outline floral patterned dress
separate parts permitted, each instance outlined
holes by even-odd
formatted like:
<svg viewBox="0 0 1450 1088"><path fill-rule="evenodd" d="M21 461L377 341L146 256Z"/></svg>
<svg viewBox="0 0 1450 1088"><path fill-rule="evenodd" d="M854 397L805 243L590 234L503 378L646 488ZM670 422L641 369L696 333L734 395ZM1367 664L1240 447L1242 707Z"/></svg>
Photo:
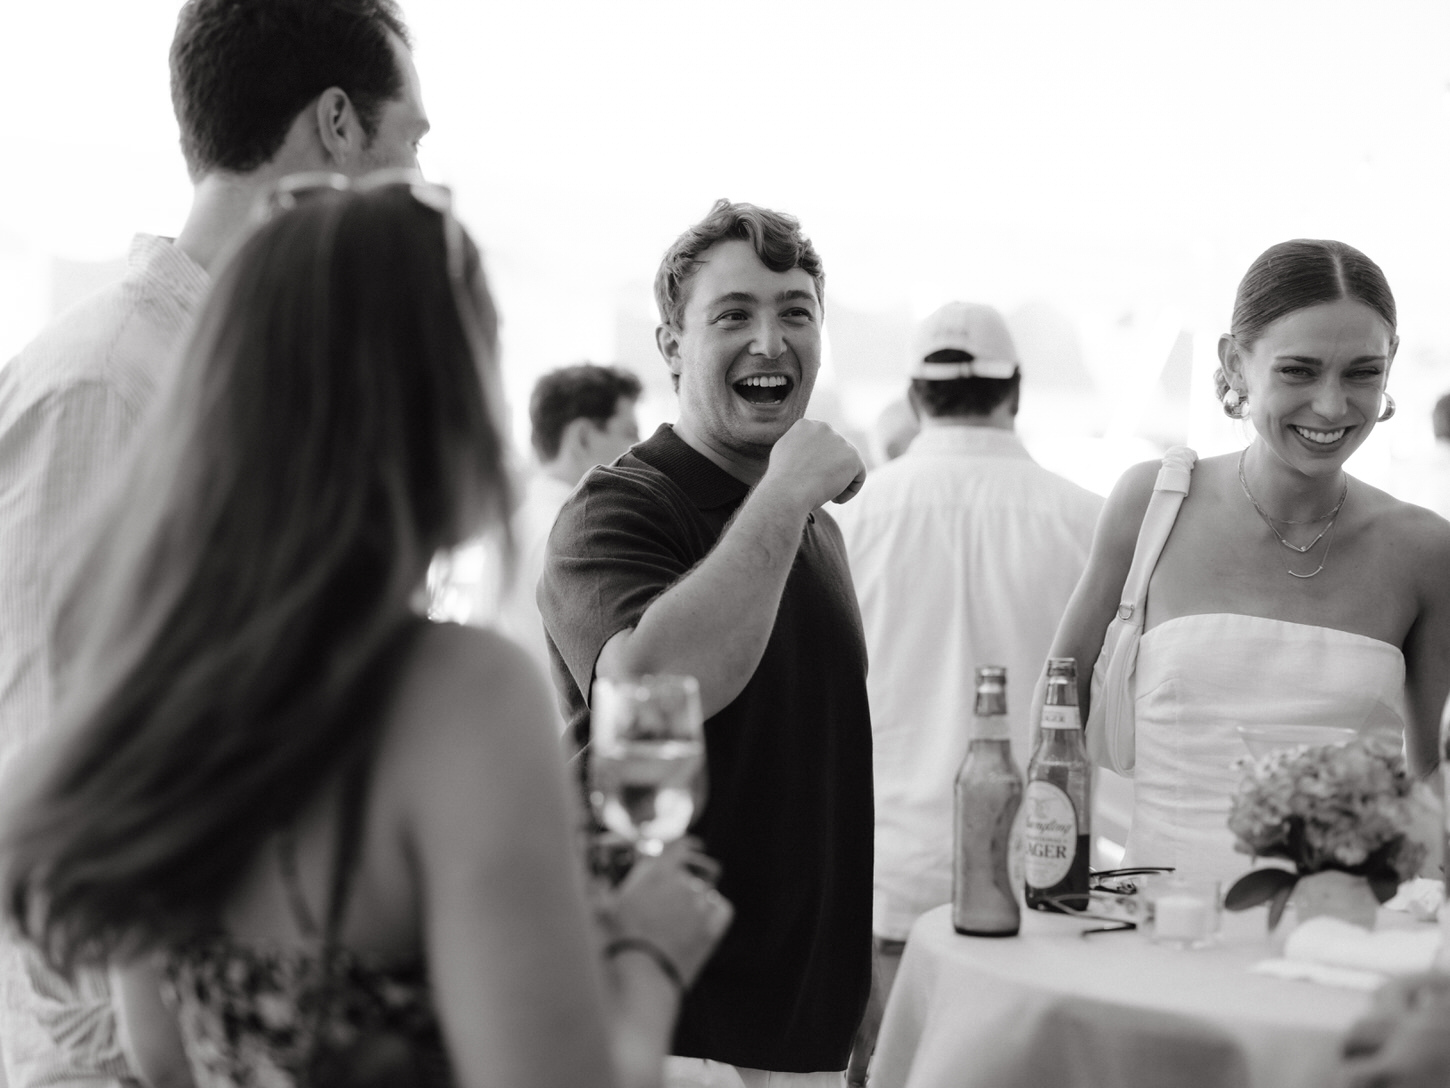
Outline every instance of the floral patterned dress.
<svg viewBox="0 0 1450 1088"><path fill-rule="evenodd" d="M314 1070L331 1067L328 1083L356 1085L387 1084L450 1085L451 1080L422 962L384 964L339 947L332 950L330 972L317 951L267 950L237 944L223 933L172 948L166 964L166 997L176 1012L197 1088L300 1088L323 1079Z"/></svg>
<svg viewBox="0 0 1450 1088"><path fill-rule="evenodd" d="M338 941L359 853L371 758L364 749L343 772L337 838L326 917L319 926L301 890L291 829L284 829L275 840L280 872L296 925L308 942L303 948L269 948L241 943L220 929L177 944L166 952L164 997L175 1010L196 1088L446 1088L453 1080L431 997L425 963L420 959L388 960L349 949Z"/></svg>

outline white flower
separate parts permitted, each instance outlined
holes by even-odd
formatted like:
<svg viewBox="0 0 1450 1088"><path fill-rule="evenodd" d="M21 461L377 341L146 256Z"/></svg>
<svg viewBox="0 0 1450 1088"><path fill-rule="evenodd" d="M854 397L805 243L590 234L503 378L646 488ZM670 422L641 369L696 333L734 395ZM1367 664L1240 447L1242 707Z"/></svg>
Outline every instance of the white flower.
<svg viewBox="0 0 1450 1088"><path fill-rule="evenodd" d="M1423 836L1407 834L1419 824L1425 824L1423 796L1411 794L1414 785L1407 777L1397 743L1385 737L1367 734L1340 746L1302 747L1277 751L1259 759L1238 762L1245 773L1231 806L1228 824L1237 839L1236 848L1252 855L1286 857L1303 873L1332 869L1394 874L1401 880L1414 875L1425 855Z"/></svg>

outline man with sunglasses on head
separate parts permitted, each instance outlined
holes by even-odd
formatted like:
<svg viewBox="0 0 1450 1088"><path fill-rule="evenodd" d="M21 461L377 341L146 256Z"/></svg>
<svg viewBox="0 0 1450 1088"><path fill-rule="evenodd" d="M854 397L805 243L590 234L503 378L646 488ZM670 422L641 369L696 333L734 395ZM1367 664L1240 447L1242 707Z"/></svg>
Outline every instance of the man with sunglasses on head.
<svg viewBox="0 0 1450 1088"><path fill-rule="evenodd" d="M175 240L140 234L133 241L124 278L66 312L0 370L0 766L6 767L47 730L53 706L55 664L48 641L63 544L81 509L102 488L141 416L167 379L170 357L184 336L217 264L249 223L259 198L286 174L327 170L355 177L385 167L416 167L417 143L428 127L402 16L392 0L189 0L180 13L170 56L172 96L194 194L189 214ZM0 1043L9 1087L127 1085L131 1074L119 1045L104 977L83 973L72 983L47 972L36 958L7 940L0 950Z"/></svg>
<svg viewBox="0 0 1450 1088"><path fill-rule="evenodd" d="M820 258L792 216L722 200L668 249L656 278L657 342L679 394L678 418L613 462L590 473L566 501L549 539L539 602L573 739L582 747L589 739L589 694L594 678L683 673L697 678L705 721L707 800L692 829L721 865L720 890L736 907L735 921L683 1004L665 1084L738 1088L839 1088L869 987L872 806L870 725L866 698L864 641L840 532L824 507L853 497L865 474L857 450L823 423L803 418L819 371L824 278Z"/></svg>

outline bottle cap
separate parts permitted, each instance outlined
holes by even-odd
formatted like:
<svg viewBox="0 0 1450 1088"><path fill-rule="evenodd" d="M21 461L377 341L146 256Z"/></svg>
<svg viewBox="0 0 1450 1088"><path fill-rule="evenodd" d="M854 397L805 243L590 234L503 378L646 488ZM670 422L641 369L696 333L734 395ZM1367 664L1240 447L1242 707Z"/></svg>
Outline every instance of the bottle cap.
<svg viewBox="0 0 1450 1088"><path fill-rule="evenodd" d="M1071 706L1075 708L1078 704L1078 693L1076 661L1072 658L1049 658L1047 664L1044 702L1046 706Z"/></svg>
<svg viewBox="0 0 1450 1088"><path fill-rule="evenodd" d="M1010 724L1007 717L1006 688L1006 667L997 665L982 665L975 668L975 693L974 720L971 736L980 739L1005 739L1010 737Z"/></svg>

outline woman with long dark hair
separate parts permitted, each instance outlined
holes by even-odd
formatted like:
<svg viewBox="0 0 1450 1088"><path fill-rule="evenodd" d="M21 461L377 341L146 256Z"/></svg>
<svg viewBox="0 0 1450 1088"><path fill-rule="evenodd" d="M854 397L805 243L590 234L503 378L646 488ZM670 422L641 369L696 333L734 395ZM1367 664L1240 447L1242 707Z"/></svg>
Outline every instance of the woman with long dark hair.
<svg viewBox="0 0 1450 1088"><path fill-rule="evenodd" d="M656 1080L679 994L728 922L729 907L686 866L701 864L681 849L630 877L615 902L613 956L604 966L577 858L573 817L544 684L519 648L491 633L425 621L416 606L431 558L509 512L495 357L496 319L475 248L452 216L445 190L412 177L358 183L330 176L283 183L276 213L228 261L179 362L179 374L93 531L56 633L69 667L60 685L60 735L10 786L14 798L0 832L5 911L53 965L116 964L120 1005L141 1065L165 1072L168 1039L154 994L162 978L196 1082L206 1085L420 1082L523 1086L599 1085Z"/></svg>
<svg viewBox="0 0 1450 1088"><path fill-rule="evenodd" d="M1395 302L1381 269L1363 253L1338 241L1296 240L1274 245L1254 262L1239 286L1230 329L1219 341L1218 392L1228 415L1251 423L1254 438L1242 452L1193 461L1186 495L1151 577L1135 678L1135 798L1127 862L1173 867L1186 875L1232 880L1251 864L1234 849L1226 818L1237 780L1235 760L1249 753L1235 730L1240 724L1333 726L1402 736L1411 770L1423 775L1436 767L1436 725L1450 685L1450 526L1428 510L1403 502L1346 474L1345 462L1395 410L1386 386L1398 343ZM1118 606L1160 465L1148 462L1125 473L1103 510L1087 569L1059 627L1052 654L1077 658L1083 717L1088 718L1091 671Z"/></svg>

